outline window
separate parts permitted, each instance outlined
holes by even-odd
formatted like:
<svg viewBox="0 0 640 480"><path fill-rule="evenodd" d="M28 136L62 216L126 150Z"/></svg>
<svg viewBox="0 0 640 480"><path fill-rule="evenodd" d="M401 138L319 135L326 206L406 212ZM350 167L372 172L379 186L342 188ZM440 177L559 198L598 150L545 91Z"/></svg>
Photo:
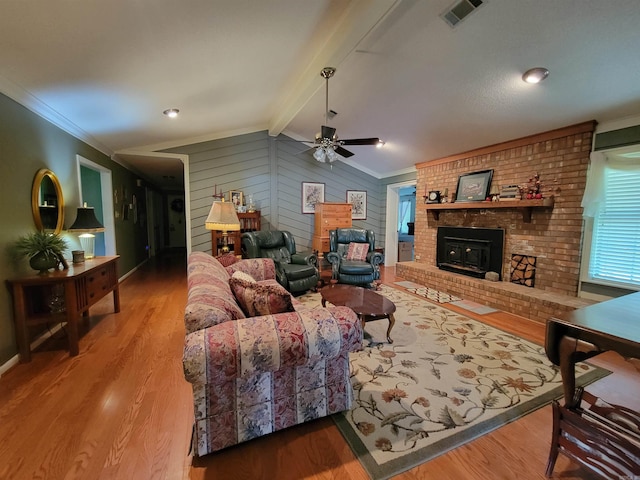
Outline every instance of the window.
<svg viewBox="0 0 640 480"><path fill-rule="evenodd" d="M397 231L402 234L408 234L408 222L414 221L415 206L415 196L408 196L404 195L400 197L398 221L398 226Z"/></svg>
<svg viewBox="0 0 640 480"><path fill-rule="evenodd" d="M607 163L602 170L599 200L594 211L593 228L589 266L589 278L595 281L622 286L633 286L640 287L640 165L619 164Z"/></svg>

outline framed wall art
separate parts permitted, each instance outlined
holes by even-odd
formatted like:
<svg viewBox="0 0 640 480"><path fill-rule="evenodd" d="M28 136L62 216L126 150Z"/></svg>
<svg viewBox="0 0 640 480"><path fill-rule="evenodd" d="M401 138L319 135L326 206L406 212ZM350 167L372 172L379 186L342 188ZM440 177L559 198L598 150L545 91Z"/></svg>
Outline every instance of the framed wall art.
<svg viewBox="0 0 640 480"><path fill-rule="evenodd" d="M485 201L489 195L491 182L492 178L493 170L485 170L461 175L459 176L457 185L455 202Z"/></svg>
<svg viewBox="0 0 640 480"><path fill-rule="evenodd" d="M315 213L315 207L316 203L323 203L325 196L325 184L323 183L302 182L302 214L311 214Z"/></svg>
<svg viewBox="0 0 640 480"><path fill-rule="evenodd" d="M367 191L362 191L348 190L346 193L346 202L352 204L352 220L366 220L367 216Z"/></svg>

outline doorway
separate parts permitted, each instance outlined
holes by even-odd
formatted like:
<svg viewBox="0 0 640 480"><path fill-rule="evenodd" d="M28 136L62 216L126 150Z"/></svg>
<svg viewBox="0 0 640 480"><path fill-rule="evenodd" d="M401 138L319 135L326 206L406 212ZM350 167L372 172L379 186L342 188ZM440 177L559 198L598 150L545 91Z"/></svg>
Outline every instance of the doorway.
<svg viewBox="0 0 640 480"><path fill-rule="evenodd" d="M399 230L398 226L400 214L399 210L400 206L401 190L413 186L415 191L416 180L409 181L392 184L387 185L386 215L385 236L385 266L394 266L398 261ZM414 205L414 216L415 214L415 203Z"/></svg>
<svg viewBox="0 0 640 480"><path fill-rule="evenodd" d="M95 245L95 251L96 255L104 255L109 256L116 255L116 250L114 216L112 194L112 182L111 171L79 155L76 155L80 205L81 206L86 202L89 207L94 207L96 216L105 228L105 232L96 234Z"/></svg>

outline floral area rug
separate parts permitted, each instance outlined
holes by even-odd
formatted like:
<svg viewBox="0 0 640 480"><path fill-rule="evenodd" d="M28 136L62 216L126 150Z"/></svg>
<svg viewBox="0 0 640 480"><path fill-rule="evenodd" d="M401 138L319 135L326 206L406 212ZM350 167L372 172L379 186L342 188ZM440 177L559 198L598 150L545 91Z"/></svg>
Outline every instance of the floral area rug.
<svg viewBox="0 0 640 480"><path fill-rule="evenodd" d="M543 347L394 288L383 285L381 293L394 302L397 308L395 315L396 322L391 334L394 344L386 343L385 334L388 323L386 319L366 322L364 349L351 355L351 380L354 391L354 404L351 410L334 416L339 429L371 477L376 480L388 478L433 458L474 439L549 403L563 394L559 370L547 359ZM609 374L606 370L583 363L577 366L578 384L584 385ZM310 306L320 305L320 294L307 294L297 299Z"/></svg>

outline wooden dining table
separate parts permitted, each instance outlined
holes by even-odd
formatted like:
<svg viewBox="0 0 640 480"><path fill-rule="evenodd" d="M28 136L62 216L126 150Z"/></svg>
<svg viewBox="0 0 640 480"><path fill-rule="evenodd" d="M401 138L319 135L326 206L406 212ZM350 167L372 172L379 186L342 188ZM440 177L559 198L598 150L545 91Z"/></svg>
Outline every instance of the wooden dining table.
<svg viewBox="0 0 640 480"><path fill-rule="evenodd" d="M561 452L605 478L640 478L640 415L625 406L609 404L606 399L593 396L576 385L575 369L577 363L606 351L615 351L625 357L640 358L640 291L569 312L564 318L550 318L546 324L545 350L548 357L560 370L563 385L564 405L553 401L553 427L552 442L546 472L547 477L552 475L557 456Z"/></svg>
<svg viewBox="0 0 640 480"><path fill-rule="evenodd" d="M552 318L547 321L546 328L545 348L548 358L560 368L563 383L565 407L575 407L574 393L575 389L575 364L605 351L612 350L626 357L640 357L640 291L572 311L562 319Z"/></svg>

